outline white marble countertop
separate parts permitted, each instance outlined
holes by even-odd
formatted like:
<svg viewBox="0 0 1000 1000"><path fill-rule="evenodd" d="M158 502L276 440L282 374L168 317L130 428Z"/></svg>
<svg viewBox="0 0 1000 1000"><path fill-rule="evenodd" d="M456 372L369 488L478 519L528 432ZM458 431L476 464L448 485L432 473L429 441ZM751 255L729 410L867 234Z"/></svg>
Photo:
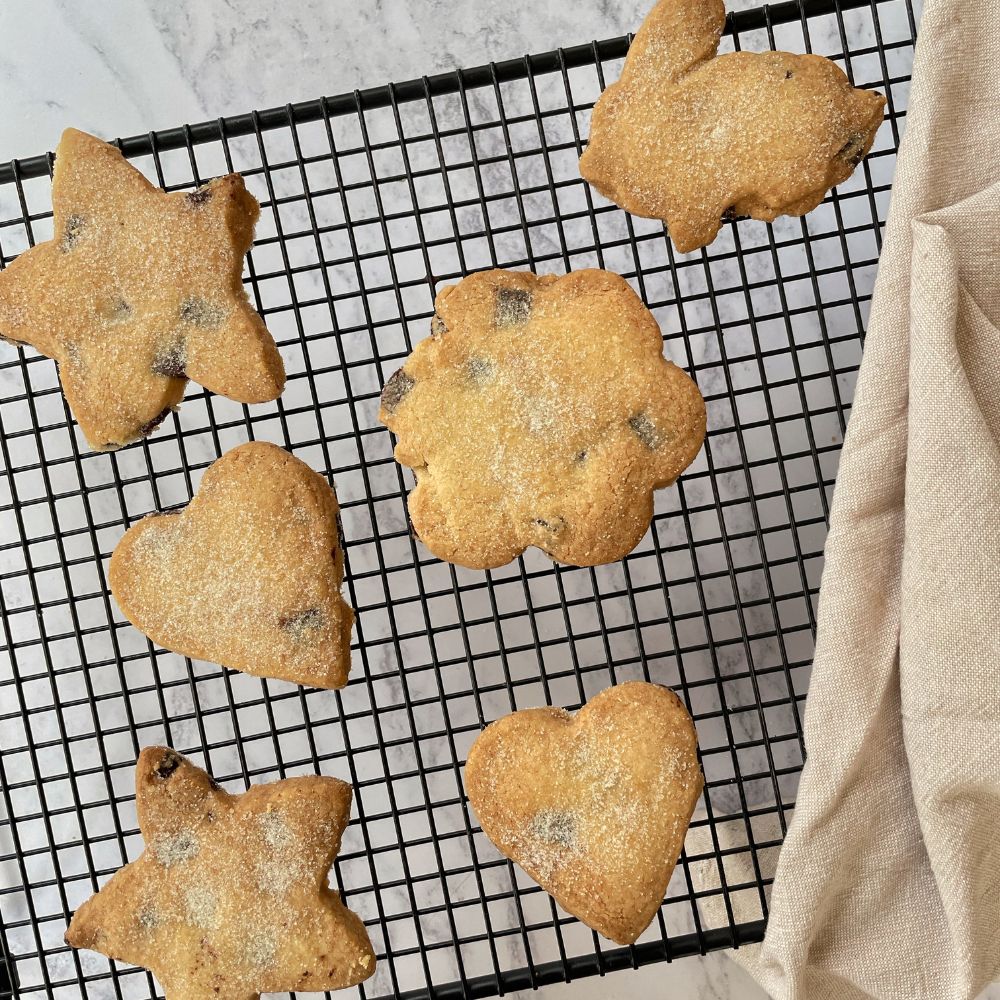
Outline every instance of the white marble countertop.
<svg viewBox="0 0 1000 1000"><path fill-rule="evenodd" d="M576 0L571 5L554 0L509 0L501 5L488 0L257 0L244 4L218 0L158 3L153 0L111 0L98 4L59 0L12 0L0 6L0 35L8 40L0 59L4 112L0 119L0 161L53 148L67 123L109 137L133 134L352 90L622 34L637 28L649 0ZM753 0L735 0L734 7L753 6Z"/></svg>
<svg viewBox="0 0 1000 1000"><path fill-rule="evenodd" d="M0 8L0 77L5 112L0 116L0 161L53 149L63 128L70 124L110 138L327 95L626 33L637 27L651 0L508 0L500 5L492 0L254 0L239 5L231 0L105 0L101 4L58 0L7 0ZM541 990L543 1000L677 997L692 1000L767 1000L764 994L730 959L718 954ZM757 0L728 0L733 9L756 5Z"/></svg>

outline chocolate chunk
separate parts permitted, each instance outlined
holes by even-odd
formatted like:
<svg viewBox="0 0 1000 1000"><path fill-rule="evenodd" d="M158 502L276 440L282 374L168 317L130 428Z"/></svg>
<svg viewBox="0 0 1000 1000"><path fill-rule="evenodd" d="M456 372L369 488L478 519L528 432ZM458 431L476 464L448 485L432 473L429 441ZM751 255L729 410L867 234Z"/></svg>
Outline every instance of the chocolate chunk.
<svg viewBox="0 0 1000 1000"><path fill-rule="evenodd" d="M157 517L173 515L185 509L187 505L186 503L181 503L168 508L153 510L144 517Z"/></svg>
<svg viewBox="0 0 1000 1000"><path fill-rule="evenodd" d="M749 216L736 214L735 206L731 206L726 209L722 216L722 221L741 221L750 218Z"/></svg>
<svg viewBox="0 0 1000 1000"><path fill-rule="evenodd" d="M553 535L558 535L566 528L566 522L561 516L555 516L545 519L537 518L533 520L533 524L542 528Z"/></svg>
<svg viewBox="0 0 1000 1000"><path fill-rule="evenodd" d="M395 372L383 388L381 396L381 406L387 413L391 414L395 412L401 402L414 386L415 380L402 368Z"/></svg>
<svg viewBox="0 0 1000 1000"><path fill-rule="evenodd" d="M279 627L289 633L295 641L301 641L307 633L322 626L324 622L324 616L321 610L317 608L310 608L304 611L288 616L279 619Z"/></svg>
<svg viewBox="0 0 1000 1000"><path fill-rule="evenodd" d="M128 302L119 295L111 302L110 309L110 318L115 321L123 321L130 317L132 313L132 308Z"/></svg>
<svg viewBox="0 0 1000 1000"><path fill-rule="evenodd" d="M224 317L225 313L220 307L200 298L190 298L181 303L179 313L182 321L201 327L213 327L218 325Z"/></svg>
<svg viewBox="0 0 1000 1000"><path fill-rule="evenodd" d="M630 418L627 424L645 446L652 450L658 448L661 442L661 437L655 426L645 413L640 413Z"/></svg>
<svg viewBox="0 0 1000 1000"><path fill-rule="evenodd" d="M186 194L186 199L188 204L195 207L199 207L203 205L212 198L212 191L207 185L198 188Z"/></svg>
<svg viewBox="0 0 1000 1000"><path fill-rule="evenodd" d="M181 337L169 344L163 345L154 357L151 368L154 374L170 378L186 378L186 347L185 342Z"/></svg>
<svg viewBox="0 0 1000 1000"><path fill-rule="evenodd" d="M514 288L498 288L496 292L495 315L495 327L502 328L526 324L530 316L532 301L532 295L530 291Z"/></svg>
<svg viewBox="0 0 1000 1000"><path fill-rule="evenodd" d="M167 750L161 758L154 771L155 776L160 779L167 779L178 769L182 762L182 758L175 752L171 750Z"/></svg>
<svg viewBox="0 0 1000 1000"><path fill-rule="evenodd" d="M431 332L432 336L438 336L447 332L447 327L440 315L435 313L431 320Z"/></svg>
<svg viewBox="0 0 1000 1000"><path fill-rule="evenodd" d="M789 70L787 70L784 78L787 80L792 79L794 75L793 71Z"/></svg>
<svg viewBox="0 0 1000 1000"><path fill-rule="evenodd" d="M846 160L851 167L856 167L864 157L865 153L865 147L867 140L867 136L860 134L853 134L837 154L838 157Z"/></svg>
<svg viewBox="0 0 1000 1000"><path fill-rule="evenodd" d="M167 407L151 420L139 427L137 432L139 437L147 437L164 421L171 411L171 407Z"/></svg>
<svg viewBox="0 0 1000 1000"><path fill-rule="evenodd" d="M67 252L74 248L79 242L85 226L85 221L83 217L79 215L73 214L67 218L64 229L62 239L60 243L60 250Z"/></svg>
<svg viewBox="0 0 1000 1000"><path fill-rule="evenodd" d="M588 457L588 452L585 450L578 452L574 457L574 461L578 463L582 463L586 461Z"/></svg>
<svg viewBox="0 0 1000 1000"><path fill-rule="evenodd" d="M97 304L96 313L107 323L124 323L132 317L132 306L120 295L110 295Z"/></svg>
<svg viewBox="0 0 1000 1000"><path fill-rule="evenodd" d="M475 382L481 383L486 381L494 374L495 366L491 360L479 357L471 357L467 363L467 368L470 379Z"/></svg>
<svg viewBox="0 0 1000 1000"><path fill-rule="evenodd" d="M77 368L83 368L85 361L78 342L70 341L65 346L65 355L59 364L64 364Z"/></svg>
<svg viewBox="0 0 1000 1000"><path fill-rule="evenodd" d="M552 809L541 811L533 817L530 827L531 834L538 839L546 843L565 848L570 848L574 845L576 830L576 821L573 814L563 810Z"/></svg>

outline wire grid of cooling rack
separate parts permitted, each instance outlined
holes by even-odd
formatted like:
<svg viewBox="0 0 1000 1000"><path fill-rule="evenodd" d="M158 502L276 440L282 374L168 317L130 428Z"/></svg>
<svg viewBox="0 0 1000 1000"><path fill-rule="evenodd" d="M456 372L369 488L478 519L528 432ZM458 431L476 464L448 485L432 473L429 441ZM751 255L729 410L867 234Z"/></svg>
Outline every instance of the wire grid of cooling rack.
<svg viewBox="0 0 1000 1000"><path fill-rule="evenodd" d="M379 956L378 974L359 991L363 996L484 996L760 939L766 918L769 878L803 760L801 705L807 686L829 498L849 409L909 84L916 16L909 0L798 0L730 17L723 47L810 49L837 58L858 83L887 93L888 115L873 152L856 174L805 220L731 223L707 251L677 256L657 224L627 216L589 191L576 171L591 105L628 49L623 39L126 140L122 147L158 184L179 190L235 168L264 205L245 280L285 356L289 385L278 403L246 408L191 386L181 410L149 439L111 456L89 453L64 404L53 363L29 351L0 347L0 942L0 997L149 997L157 995L150 975L62 944L68 914L142 847L135 820L132 767L141 746L164 741L204 764L230 790L292 774L322 772L352 781L356 806L334 874L348 905L366 920ZM597 265L625 274L661 321L667 354L695 375L707 400L710 432L704 452L676 487L658 493L654 526L625 562L595 569L557 567L535 550L500 571L462 570L433 559L408 531L404 499L412 480L391 458L392 440L377 419L379 388L428 329L434 291L471 270L498 266L557 272ZM649 678L678 690L696 720L707 787L659 916L632 949L614 947L568 916L485 841L464 798L461 772L467 749L484 724L512 710L546 703L575 707L609 683ZM209 462L247 438L274 440L331 477L342 503L349 597L358 612L351 683L341 692L316 691L250 677L158 650L121 618L106 589L107 558L126 527L151 510L186 503ZM0 265L51 233L48 156L0 167Z"/></svg>

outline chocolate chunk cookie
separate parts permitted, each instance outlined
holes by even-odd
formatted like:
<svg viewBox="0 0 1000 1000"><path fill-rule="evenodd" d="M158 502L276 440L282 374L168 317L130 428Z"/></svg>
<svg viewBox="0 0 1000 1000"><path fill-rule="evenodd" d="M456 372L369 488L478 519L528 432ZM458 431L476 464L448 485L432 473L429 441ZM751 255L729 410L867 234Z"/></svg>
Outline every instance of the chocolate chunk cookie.
<svg viewBox="0 0 1000 1000"><path fill-rule="evenodd" d="M884 98L877 93L853 88L843 71L826 58L780 52L716 54L726 15L723 0L659 0L633 41L619 82L609 87L594 107L589 144L579 164L584 179L629 213L664 221L678 251L688 252L713 242L723 219L747 217L771 222L780 215L802 216L817 206L831 188L847 179L870 149L883 118Z"/></svg>
<svg viewBox="0 0 1000 1000"><path fill-rule="evenodd" d="M57 362L65 396L89 444L97 450L112 450L150 433L182 398L188 378L239 402L254 403L277 399L284 386L284 366L273 340L248 300L241 279L244 256L251 245L260 207L236 174L220 178L191 193L168 194L155 187L111 145L70 128L63 135L57 151L53 183L54 238L25 252L0 274L0 337L32 346Z"/></svg>
<svg viewBox="0 0 1000 1000"><path fill-rule="evenodd" d="M474 569L501 566L533 544L561 562L582 566L617 561L633 549L651 523L654 489L672 483L696 456L703 442L706 420L704 402L693 380L663 357L661 333L653 317L622 277L606 272L586 269L560 278L497 270L473 275L439 293L431 337L418 345L401 370L389 379L382 394L381 419L397 435L396 460L414 469L418 481L408 500L410 519L419 538L440 558Z"/></svg>
<svg viewBox="0 0 1000 1000"><path fill-rule="evenodd" d="M325 688L342 688L348 678L353 612L340 595L345 567L337 523L338 501L324 478L276 445L254 441L229 451L206 471L196 496L182 512L147 516L125 534L112 555L109 574L110 587L124 615L153 641L168 649L250 673Z"/></svg>
<svg viewBox="0 0 1000 1000"><path fill-rule="evenodd" d="M305 776L254 786L239 796L225 792L204 772L169 748L151 747L141 752L136 773L138 822L146 845L141 857L123 868L74 914L66 934L67 943L150 969L164 987L167 1000L219 997L258 1000L260 993L335 990L360 983L373 974L376 960L364 925L326 881L350 815L351 786L333 777Z"/></svg>
<svg viewBox="0 0 1000 1000"><path fill-rule="evenodd" d="M666 688L634 681L601 692L574 716L558 708L523 709L495 722L484 730L470 750L465 771L466 790L484 832L504 855L517 863L567 910L599 933L623 945L635 941L659 909L703 784L693 722L678 698Z"/></svg>

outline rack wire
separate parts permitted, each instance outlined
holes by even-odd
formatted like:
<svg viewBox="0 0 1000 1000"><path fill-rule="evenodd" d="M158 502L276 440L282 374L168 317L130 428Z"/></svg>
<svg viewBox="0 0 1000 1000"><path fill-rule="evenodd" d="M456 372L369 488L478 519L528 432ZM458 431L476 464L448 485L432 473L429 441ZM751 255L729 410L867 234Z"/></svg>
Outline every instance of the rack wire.
<svg viewBox="0 0 1000 1000"><path fill-rule="evenodd" d="M356 808L332 877L369 927L380 963L359 996L480 997L756 941L763 935L771 873L803 761L802 716L830 496L854 385L908 91L918 12L910 0L797 0L730 16L722 47L779 48L824 53L888 97L887 120L859 171L804 220L729 223L710 249L678 256L658 224L627 216L585 187L576 170L593 102L628 50L623 38L129 139L120 146L160 186L180 190L238 169L264 208L245 276L251 296L281 346L290 378L279 402L247 408L190 386L184 405L149 439L113 455L91 454L71 420L51 360L5 345L0 354L0 997L157 997L150 974L63 945L68 914L139 850L132 771L140 747L164 741L203 764L229 789L300 773L330 773L352 781ZM390 434L377 422L379 388L428 330L435 290L480 267L523 267L558 273L591 265L623 273L659 318L668 355L696 376L709 408L707 447L675 488L658 493L653 528L624 562L590 570L556 566L534 549L502 570L473 573L435 560L408 531L404 497L413 480L392 461ZM695 717L707 787L659 916L633 948L614 947L568 916L484 839L463 794L462 763L482 726L514 709L549 703L573 708L612 682L648 678L676 689ZM125 529L151 510L186 503L210 461L245 439L274 440L331 477L342 503L349 598L358 612L351 683L338 693L245 676L157 649L122 619L107 590L107 559ZM51 233L50 155L0 166L0 266Z"/></svg>

